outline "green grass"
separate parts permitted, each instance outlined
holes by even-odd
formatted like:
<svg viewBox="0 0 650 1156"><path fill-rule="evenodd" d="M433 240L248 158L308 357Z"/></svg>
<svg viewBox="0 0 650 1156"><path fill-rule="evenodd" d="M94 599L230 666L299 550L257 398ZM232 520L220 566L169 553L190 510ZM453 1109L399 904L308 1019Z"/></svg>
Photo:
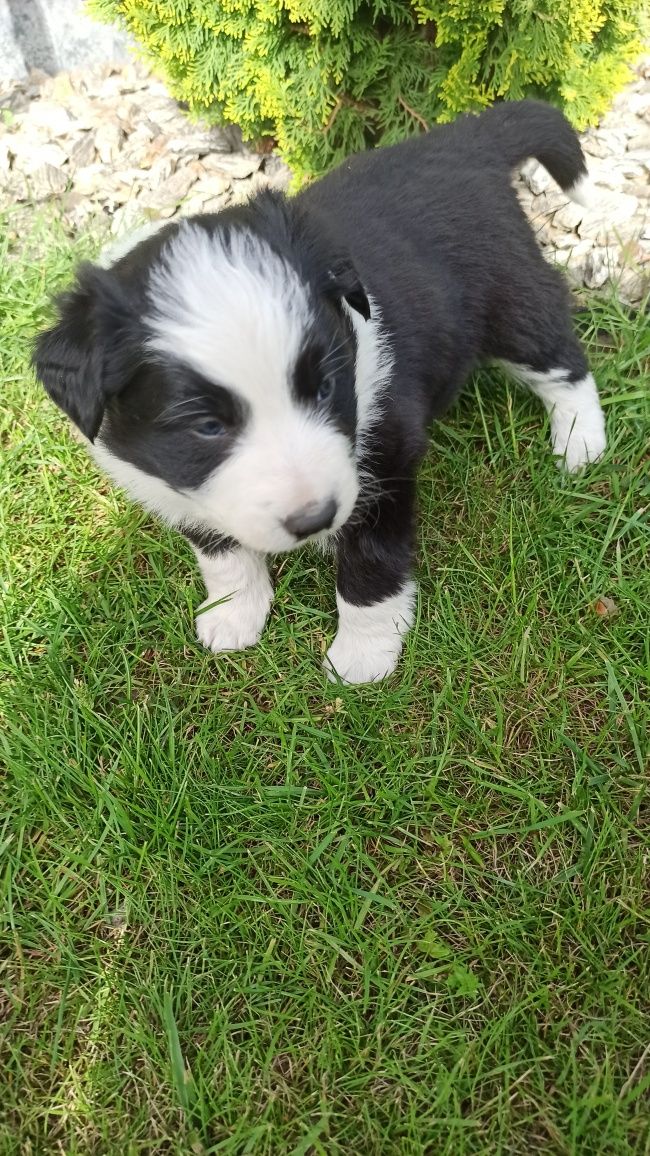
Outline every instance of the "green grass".
<svg viewBox="0 0 650 1156"><path fill-rule="evenodd" d="M650 958L648 754L650 423L650 321L612 304L592 305L580 322L606 405L611 443L606 459L583 477L567 478L554 467L538 405L498 376L483 374L436 433L421 483L420 615L397 675L383 686L344 688L325 683L319 662L335 627L331 564L307 552L277 562L277 602L260 647L219 660L201 651L193 636L193 611L203 594L188 548L105 485L25 367L31 336L48 316L47 297L94 242L70 243L54 225L35 222L29 236L3 257L2 318L1 747L6 772L0 818L2 939L0 1153L202 1153L352 1156L650 1152ZM599 595L615 599L619 615L601 619L592 608Z"/></svg>

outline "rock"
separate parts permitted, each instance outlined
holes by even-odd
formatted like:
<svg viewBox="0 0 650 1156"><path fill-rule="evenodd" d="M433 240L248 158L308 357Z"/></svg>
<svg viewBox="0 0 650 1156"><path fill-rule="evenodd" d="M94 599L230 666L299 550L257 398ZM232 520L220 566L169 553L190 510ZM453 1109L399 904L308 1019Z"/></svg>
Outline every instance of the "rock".
<svg viewBox="0 0 650 1156"><path fill-rule="evenodd" d="M22 126L18 126L16 130L10 133L5 135L3 139L7 141L9 151L13 155L15 166L22 168L24 162L29 163L29 157L39 145L46 143L38 134L30 135L28 127L24 132Z"/></svg>
<svg viewBox="0 0 650 1156"><path fill-rule="evenodd" d="M564 267L568 266L573 259L571 246L564 249L555 249L548 254L548 258L551 263Z"/></svg>
<svg viewBox="0 0 650 1156"><path fill-rule="evenodd" d="M63 195L61 203L64 213L71 213L75 212L85 205L88 205L88 199L78 192L74 190L70 190Z"/></svg>
<svg viewBox="0 0 650 1156"><path fill-rule="evenodd" d="M631 304L641 301L650 291L650 270L623 269L616 282L617 291L621 298Z"/></svg>
<svg viewBox="0 0 650 1156"><path fill-rule="evenodd" d="M105 76L98 84L92 83L86 88L90 95L103 100L120 97L122 90L122 76L118 74Z"/></svg>
<svg viewBox="0 0 650 1156"><path fill-rule="evenodd" d="M85 134L77 138L72 147L69 156L69 164L72 170L84 168L94 163L97 155L94 140L92 134L88 133L83 133Z"/></svg>
<svg viewBox="0 0 650 1156"><path fill-rule="evenodd" d="M643 223L639 210L639 202L637 198L624 193L618 193L602 198L595 212L585 213L577 228L581 238L591 238L598 245L606 243L608 238L631 237L639 233Z"/></svg>
<svg viewBox="0 0 650 1156"><path fill-rule="evenodd" d="M583 287L583 278L584 270L582 265L573 263L568 263L564 269L564 274L570 286L575 291L580 291Z"/></svg>
<svg viewBox="0 0 650 1156"><path fill-rule="evenodd" d="M593 243L589 240L579 240L573 247L571 251L571 257L579 265L584 266L588 255L593 250ZM613 268L618 260L618 250L609 249L610 261Z"/></svg>
<svg viewBox="0 0 650 1156"><path fill-rule="evenodd" d="M626 157L627 162L637 163L643 167L645 171L650 174L650 155L648 154L648 150L643 149L641 150L629 150Z"/></svg>
<svg viewBox="0 0 650 1156"><path fill-rule="evenodd" d="M164 135L159 133L156 137L147 126L140 124L135 132L128 137L122 154L125 160L140 167L149 168L163 155L167 155L166 142Z"/></svg>
<svg viewBox="0 0 650 1156"><path fill-rule="evenodd" d="M231 186L231 182L228 177L218 173L212 173L208 172L200 176L192 191L193 196L199 196L205 198L214 198L221 197Z"/></svg>
<svg viewBox="0 0 650 1156"><path fill-rule="evenodd" d="M148 182L151 189L155 190L166 183L172 177L176 170L177 163L176 158L163 154L158 156L149 171ZM141 166L146 169L147 165Z"/></svg>
<svg viewBox="0 0 650 1156"><path fill-rule="evenodd" d="M570 202L554 213L553 220L553 224L561 228L569 231L574 230L580 225L587 211L583 206Z"/></svg>
<svg viewBox="0 0 650 1156"><path fill-rule="evenodd" d="M74 98L75 92L70 73L61 72L51 77L49 77L42 90L43 97L50 101L53 105L67 107Z"/></svg>
<svg viewBox="0 0 650 1156"><path fill-rule="evenodd" d="M219 152L230 153L230 143L225 135L215 130L211 130L207 132L195 132L173 137L168 140L166 147L171 152L190 157L204 157L208 154Z"/></svg>
<svg viewBox="0 0 650 1156"><path fill-rule="evenodd" d="M96 203L72 190L64 194L60 202L64 216L64 221L74 230L85 227L88 221L91 220L97 208Z"/></svg>
<svg viewBox="0 0 650 1156"><path fill-rule="evenodd" d="M287 165L278 156L272 155L265 159L263 167L265 176L273 187L282 190L286 190L291 182L291 174Z"/></svg>
<svg viewBox="0 0 650 1156"><path fill-rule="evenodd" d="M86 167L79 168L73 176L73 185L75 191L85 196L99 196L103 187L105 187L111 173L110 167L100 163L94 163Z"/></svg>
<svg viewBox="0 0 650 1156"><path fill-rule="evenodd" d="M530 190L534 195L538 195L546 191L553 183L552 179L546 170L538 164L525 174L523 179Z"/></svg>
<svg viewBox="0 0 650 1156"><path fill-rule="evenodd" d="M227 192L221 195L213 196L206 196L197 193L192 189L192 193L183 204L181 208L181 215L187 217L209 213L215 213L221 211L229 202L230 198Z"/></svg>
<svg viewBox="0 0 650 1156"><path fill-rule="evenodd" d="M31 174L47 165L56 168L62 168L66 163L68 158L65 149L55 143L34 144L29 150L22 150L16 155L15 167L27 174Z"/></svg>
<svg viewBox="0 0 650 1156"><path fill-rule="evenodd" d="M68 135L73 128L73 122L69 114L64 107L57 103L41 99L34 102L30 115L30 121L33 126L45 130L49 139L54 139Z"/></svg>
<svg viewBox="0 0 650 1156"><path fill-rule="evenodd" d="M115 109L115 114L124 132L128 135L135 127L138 122L140 107L139 102L131 98L119 101Z"/></svg>
<svg viewBox="0 0 650 1156"><path fill-rule="evenodd" d="M114 206L120 206L134 198L140 193L146 182L148 174L145 170L131 169L111 173L107 180L102 185L100 191L100 199Z"/></svg>
<svg viewBox="0 0 650 1156"><path fill-rule="evenodd" d="M12 171L3 179L1 188L2 200L5 204L11 205L11 221L13 225L14 215L15 203L28 200L30 195L27 180L23 174Z"/></svg>
<svg viewBox="0 0 650 1156"><path fill-rule="evenodd" d="M607 144L598 137L594 136L587 136L582 139L582 143L583 151L590 156L601 158L609 157L611 151Z"/></svg>
<svg viewBox="0 0 650 1156"><path fill-rule="evenodd" d="M535 215L549 215L553 213L557 210L566 206L567 202L566 196L553 185L547 192L541 194L533 200L531 207Z"/></svg>
<svg viewBox="0 0 650 1156"><path fill-rule="evenodd" d="M650 112L650 93L647 92L631 93L627 102L627 109L638 117L642 117L648 112Z"/></svg>
<svg viewBox="0 0 650 1156"><path fill-rule="evenodd" d="M101 162L107 164L116 161L125 138L124 130L116 122L107 122L100 125L95 132L94 143Z"/></svg>
<svg viewBox="0 0 650 1156"><path fill-rule="evenodd" d="M645 172L642 165L633 159L631 161L628 154L624 155L615 161L611 157L605 163L592 161L589 165L589 171L592 184L601 188L616 190L620 188L628 173L632 179L645 180Z"/></svg>
<svg viewBox="0 0 650 1156"><path fill-rule="evenodd" d="M541 223L537 216L533 216L531 222L537 243L543 248L555 245L558 233L554 233L549 222L542 220ZM572 241L576 239L570 234L563 234L561 235L570 237Z"/></svg>
<svg viewBox="0 0 650 1156"><path fill-rule="evenodd" d="M627 138L637 131L639 124L637 120L631 117L628 109L610 110L606 115L601 122L600 129L590 130L597 133L603 130L609 130L620 133L623 137Z"/></svg>
<svg viewBox="0 0 650 1156"><path fill-rule="evenodd" d="M111 233L116 236L122 236L126 235L134 230L143 222L143 215L142 210L139 204L136 200L131 200L116 209L111 222Z"/></svg>
<svg viewBox="0 0 650 1156"><path fill-rule="evenodd" d="M584 265L583 279L585 286L592 289L596 289L602 287L608 279L610 272L610 268L607 249L599 248L593 248L587 255Z"/></svg>
<svg viewBox="0 0 650 1156"><path fill-rule="evenodd" d="M625 152L627 145L627 141L626 134L619 129L609 128L604 125L598 129L598 135L599 149L604 149L604 152L599 152L599 156L620 156ZM585 151L590 151L586 143L585 143Z"/></svg>
<svg viewBox="0 0 650 1156"><path fill-rule="evenodd" d="M68 181L67 175L60 169L49 163L44 163L32 172L27 179L29 193L35 201L44 201L53 196L59 196L66 190Z"/></svg>
<svg viewBox="0 0 650 1156"><path fill-rule="evenodd" d="M186 197L196 178L193 172L186 170L180 170L163 183L159 187L145 191L141 198L141 203L145 209L158 211L161 216L171 215L182 200Z"/></svg>
<svg viewBox="0 0 650 1156"><path fill-rule="evenodd" d="M635 152L645 153L646 157L650 157L650 130L647 129L630 137L628 141L628 152L637 153Z"/></svg>
<svg viewBox="0 0 650 1156"><path fill-rule="evenodd" d="M255 154L221 154L213 159L214 163L211 166L214 171L224 174L233 179L242 180L251 177L261 166L262 158Z"/></svg>
<svg viewBox="0 0 650 1156"><path fill-rule="evenodd" d="M573 251L579 242L577 235L574 231L567 231L563 229L557 229L550 232L551 239L550 243L554 245L559 250L565 249L569 251Z"/></svg>
<svg viewBox="0 0 650 1156"><path fill-rule="evenodd" d="M624 181L621 187L623 192L636 197L640 201L647 200L650 196L650 184L645 182L641 183L637 180L632 180L628 181Z"/></svg>
<svg viewBox="0 0 650 1156"><path fill-rule="evenodd" d="M75 132L95 130L101 122L104 116L104 111L100 105L95 103L89 98L73 93L66 106L72 120L72 127Z"/></svg>
<svg viewBox="0 0 650 1156"><path fill-rule="evenodd" d="M170 97L165 95L161 98L151 100L147 102L147 114L148 118L160 127L163 128L178 117L178 106Z"/></svg>

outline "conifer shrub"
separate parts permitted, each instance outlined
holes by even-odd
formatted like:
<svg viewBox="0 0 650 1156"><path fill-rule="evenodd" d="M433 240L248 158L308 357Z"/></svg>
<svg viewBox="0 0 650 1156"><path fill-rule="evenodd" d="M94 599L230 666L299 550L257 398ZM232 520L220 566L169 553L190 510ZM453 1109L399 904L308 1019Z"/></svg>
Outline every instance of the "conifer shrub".
<svg viewBox="0 0 650 1156"><path fill-rule="evenodd" d="M538 96L560 105L578 129L594 123L629 76L628 63L639 50L646 0L90 0L89 7L101 20L115 21L130 32L175 97L187 103L191 111L214 120L239 125L246 140L257 142L266 137L275 142L299 178L322 173L350 153L369 146L390 144L436 121L448 121L461 112L480 109L496 100Z"/></svg>

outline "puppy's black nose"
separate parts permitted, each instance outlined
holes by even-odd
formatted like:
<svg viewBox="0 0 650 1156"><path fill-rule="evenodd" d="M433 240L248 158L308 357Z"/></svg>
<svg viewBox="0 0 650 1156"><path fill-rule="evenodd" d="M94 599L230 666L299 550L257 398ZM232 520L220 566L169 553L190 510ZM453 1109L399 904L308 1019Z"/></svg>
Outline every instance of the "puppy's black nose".
<svg viewBox="0 0 650 1156"><path fill-rule="evenodd" d="M332 524L337 512L337 502L332 498L323 503L312 502L290 516L284 522L285 528L298 539L303 539L322 530L328 529Z"/></svg>

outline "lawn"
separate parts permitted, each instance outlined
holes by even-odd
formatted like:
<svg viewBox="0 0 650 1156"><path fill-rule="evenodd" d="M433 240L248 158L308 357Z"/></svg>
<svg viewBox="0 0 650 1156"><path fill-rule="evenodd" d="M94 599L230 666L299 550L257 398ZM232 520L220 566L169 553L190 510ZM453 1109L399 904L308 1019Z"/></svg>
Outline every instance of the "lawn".
<svg viewBox="0 0 650 1156"><path fill-rule="evenodd" d="M46 299L96 241L69 242L55 224L37 221L22 242L5 236L0 293L2 383L0 749L5 771L1 814L2 934L0 1153L212 1153L287 1156L650 1153L650 954L648 757L650 421L650 320L612 303L594 304L578 318L606 405L611 450L586 476L566 478L552 462L541 408L495 373L481 373L435 435L420 486L420 616L397 675L384 685L348 689L325 682L319 664L335 626L332 563L306 551L278 561L275 611L259 648L220 659L203 652L193 638L193 611L204 595L188 547L105 484L26 368L31 336L49 315ZM606 596L619 613L599 615L593 606Z"/></svg>

